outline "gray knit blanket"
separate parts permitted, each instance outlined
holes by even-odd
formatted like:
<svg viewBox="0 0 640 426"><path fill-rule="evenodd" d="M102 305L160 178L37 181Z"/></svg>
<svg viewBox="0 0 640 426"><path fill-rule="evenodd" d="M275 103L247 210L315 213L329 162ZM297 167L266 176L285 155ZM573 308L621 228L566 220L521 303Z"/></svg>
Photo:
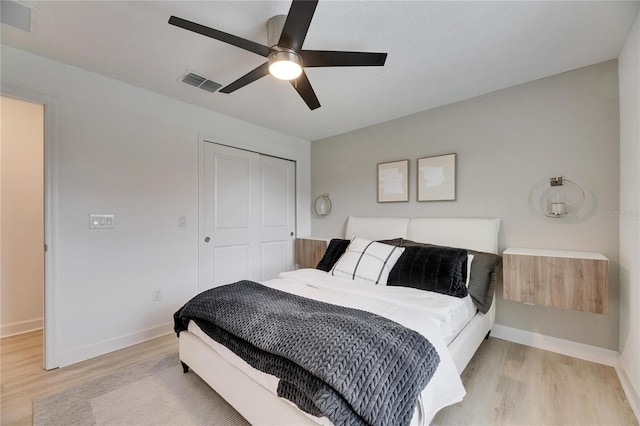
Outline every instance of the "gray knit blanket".
<svg viewBox="0 0 640 426"><path fill-rule="evenodd" d="M283 292L249 281L241 281L236 283L214 288L199 294L174 314L174 328L177 334L186 329L190 320L194 320L203 331L213 339L227 347L253 367L279 378L278 395L292 401L301 409L315 416L325 416L336 425L409 425L420 393L432 377L440 361L438 354L432 344L420 334L388 319L368 312L325 303Z"/></svg>

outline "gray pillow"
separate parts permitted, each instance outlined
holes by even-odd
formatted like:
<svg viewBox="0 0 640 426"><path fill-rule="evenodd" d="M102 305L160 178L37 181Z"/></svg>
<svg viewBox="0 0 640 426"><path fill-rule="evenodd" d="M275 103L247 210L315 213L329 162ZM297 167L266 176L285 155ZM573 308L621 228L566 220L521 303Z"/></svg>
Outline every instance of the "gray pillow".
<svg viewBox="0 0 640 426"><path fill-rule="evenodd" d="M492 303L497 279L502 270L502 257L496 254L467 250L467 253L474 256L471 266L471 270L468 291L471 296L474 303L480 312L487 313Z"/></svg>
<svg viewBox="0 0 640 426"><path fill-rule="evenodd" d="M492 303L497 279L502 269L502 257L495 254L471 250L467 250L467 253L474 256L471 266L470 278L469 281L468 292L479 311L483 313L487 313ZM403 247L418 246L436 246L432 244L420 243L408 240L403 240Z"/></svg>
<svg viewBox="0 0 640 426"><path fill-rule="evenodd" d="M393 238L395 239L377 240L377 242L390 245L397 247L401 247L403 246L402 244L404 240L404 238Z"/></svg>

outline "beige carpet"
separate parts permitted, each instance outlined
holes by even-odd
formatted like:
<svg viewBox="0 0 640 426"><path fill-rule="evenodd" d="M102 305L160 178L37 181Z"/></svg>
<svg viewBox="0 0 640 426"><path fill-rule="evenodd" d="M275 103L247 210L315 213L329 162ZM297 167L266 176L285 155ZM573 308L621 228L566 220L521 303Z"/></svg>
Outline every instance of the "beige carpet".
<svg viewBox="0 0 640 426"><path fill-rule="evenodd" d="M250 424L193 372L183 374L177 353L172 353L123 369L111 374L34 401L34 426L104 425L217 425L242 426Z"/></svg>

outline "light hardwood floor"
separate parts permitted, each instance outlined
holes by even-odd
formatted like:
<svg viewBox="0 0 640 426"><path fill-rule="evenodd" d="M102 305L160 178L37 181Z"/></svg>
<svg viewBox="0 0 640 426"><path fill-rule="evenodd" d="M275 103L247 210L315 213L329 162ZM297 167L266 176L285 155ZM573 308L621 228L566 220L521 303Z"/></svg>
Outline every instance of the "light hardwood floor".
<svg viewBox="0 0 640 426"><path fill-rule="evenodd" d="M482 344L463 373L462 378L467 394L463 401L440 411L433 421L438 425L634 425L638 424L613 367L603 365L517 344L494 338L490 338Z"/></svg>
<svg viewBox="0 0 640 426"><path fill-rule="evenodd" d="M444 409L433 420L438 425L638 425L613 368L492 338L484 342L462 376L467 392L463 402ZM176 335L169 335L67 367L49 371L42 370L42 332L35 332L0 340L1 425L32 425L32 401L37 397L57 392L160 354L177 350Z"/></svg>
<svg viewBox="0 0 640 426"><path fill-rule="evenodd" d="M140 362L160 354L177 350L178 344L176 336L172 334L136 345L79 363L66 367L47 371L43 370L43 338L41 330L7 338L0 339L0 379L1 387L0 396L1 402L0 425L31 425L33 414L32 401L41 396L56 393L62 390L108 374L114 371Z"/></svg>

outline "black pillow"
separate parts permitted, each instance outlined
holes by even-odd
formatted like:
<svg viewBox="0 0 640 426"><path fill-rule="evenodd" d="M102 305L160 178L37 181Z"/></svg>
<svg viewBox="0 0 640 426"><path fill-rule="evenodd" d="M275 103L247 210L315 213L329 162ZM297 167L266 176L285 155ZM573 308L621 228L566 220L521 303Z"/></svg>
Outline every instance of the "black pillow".
<svg viewBox="0 0 640 426"><path fill-rule="evenodd" d="M499 255L471 250L467 250L468 254L474 256L471 267L468 290L468 292L479 311L483 313L487 313L492 303L497 279L500 277L502 268L502 259ZM418 243L410 240L404 240L403 247L418 246L434 247L432 244Z"/></svg>
<svg viewBox="0 0 640 426"><path fill-rule="evenodd" d="M410 287L441 293L460 298L467 296L466 278L467 262L467 251L462 249L434 246L411 246L405 248L404 252L400 257L389 274L387 285Z"/></svg>
<svg viewBox="0 0 640 426"><path fill-rule="evenodd" d="M317 265L316 269L322 270L328 273L333 267L337 261L344 253L349 245L351 241L344 239L332 239L329 244L322 258Z"/></svg>

